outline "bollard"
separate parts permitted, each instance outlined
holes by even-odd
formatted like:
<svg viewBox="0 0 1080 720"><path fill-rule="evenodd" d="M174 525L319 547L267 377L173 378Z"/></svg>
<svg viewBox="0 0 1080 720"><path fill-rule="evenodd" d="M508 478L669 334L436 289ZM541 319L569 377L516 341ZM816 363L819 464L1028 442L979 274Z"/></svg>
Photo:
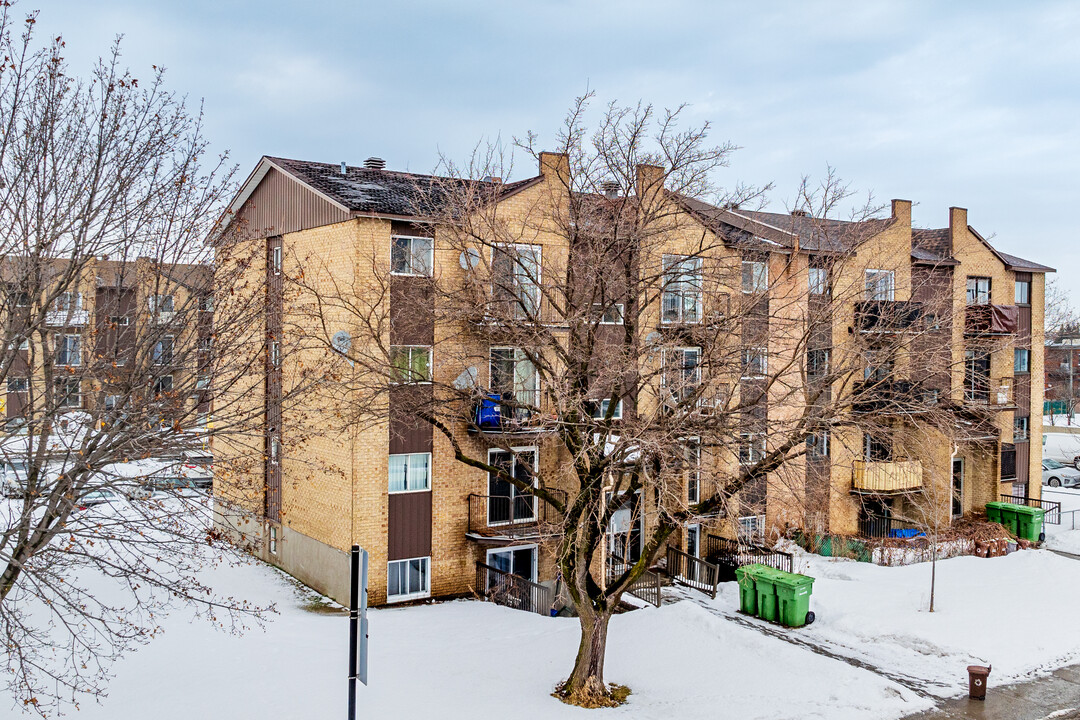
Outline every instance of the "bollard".
<svg viewBox="0 0 1080 720"><path fill-rule="evenodd" d="M986 692L987 678L990 673L992 666L986 666L972 665L967 667L969 675L969 698L980 700L985 700Z"/></svg>

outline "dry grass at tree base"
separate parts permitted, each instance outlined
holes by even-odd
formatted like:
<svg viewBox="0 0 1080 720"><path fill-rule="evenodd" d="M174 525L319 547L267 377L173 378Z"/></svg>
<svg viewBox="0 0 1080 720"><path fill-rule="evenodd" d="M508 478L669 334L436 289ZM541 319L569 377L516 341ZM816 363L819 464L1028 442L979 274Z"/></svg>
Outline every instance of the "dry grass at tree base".
<svg viewBox="0 0 1080 720"><path fill-rule="evenodd" d="M606 693L598 692L590 688L583 688L574 693L566 694L563 691L564 684L560 684L551 695L566 704L588 709L611 708L618 707L626 703L631 691L629 687L610 682Z"/></svg>

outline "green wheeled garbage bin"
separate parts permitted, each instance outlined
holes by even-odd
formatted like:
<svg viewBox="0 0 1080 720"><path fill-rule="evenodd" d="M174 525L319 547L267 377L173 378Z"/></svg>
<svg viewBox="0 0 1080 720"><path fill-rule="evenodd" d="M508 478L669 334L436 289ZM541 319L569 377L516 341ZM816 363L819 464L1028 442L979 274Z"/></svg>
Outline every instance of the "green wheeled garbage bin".
<svg viewBox="0 0 1080 720"><path fill-rule="evenodd" d="M1001 508L1006 503L996 502L990 502L985 505L987 517L990 522L1003 523L1002 511Z"/></svg>
<svg viewBox="0 0 1080 720"><path fill-rule="evenodd" d="M772 622L777 621L777 606L776 583L778 571L772 568L763 566L754 573L757 602L757 617Z"/></svg>
<svg viewBox="0 0 1080 720"><path fill-rule="evenodd" d="M775 577L776 594L778 603L778 618L781 624L790 627L801 627L806 623L814 578L800 574L783 572Z"/></svg>
<svg viewBox="0 0 1080 720"><path fill-rule="evenodd" d="M1033 542L1038 542L1042 530L1045 513L1044 509L1017 505L1016 507L1017 517L1017 536Z"/></svg>
<svg viewBox="0 0 1080 720"><path fill-rule="evenodd" d="M753 615L757 613L757 602L755 576L757 569L766 567L762 565L757 564L736 568L735 573L739 587L740 599L740 610L741 612Z"/></svg>
<svg viewBox="0 0 1080 720"><path fill-rule="evenodd" d="M1023 506L1010 503L1001 503L1000 511L1001 513L1001 523L1014 536L1018 536L1018 516L1017 509Z"/></svg>

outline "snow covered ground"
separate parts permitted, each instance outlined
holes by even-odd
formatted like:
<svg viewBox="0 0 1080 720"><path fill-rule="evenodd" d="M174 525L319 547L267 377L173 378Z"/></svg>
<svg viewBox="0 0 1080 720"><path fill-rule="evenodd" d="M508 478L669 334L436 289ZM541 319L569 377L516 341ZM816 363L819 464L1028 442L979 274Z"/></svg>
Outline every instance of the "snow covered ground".
<svg viewBox="0 0 1080 720"><path fill-rule="evenodd" d="M1043 526L1047 536L1046 543L1047 547L1080 555L1080 489L1053 488L1042 486L1043 499L1061 502L1062 517L1060 525L1047 524Z"/></svg>

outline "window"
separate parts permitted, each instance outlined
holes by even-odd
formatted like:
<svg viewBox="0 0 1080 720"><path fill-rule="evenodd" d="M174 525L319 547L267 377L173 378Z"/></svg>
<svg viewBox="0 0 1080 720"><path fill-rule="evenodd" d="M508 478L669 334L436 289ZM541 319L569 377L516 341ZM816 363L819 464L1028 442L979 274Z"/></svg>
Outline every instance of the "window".
<svg viewBox="0 0 1080 720"><path fill-rule="evenodd" d="M886 351L878 350L870 350L865 353L864 380L870 383L883 383L891 381L893 374L894 364L894 360Z"/></svg>
<svg viewBox="0 0 1080 720"><path fill-rule="evenodd" d="M990 391L990 353L984 350L965 350L965 359L964 399L969 402L989 403Z"/></svg>
<svg viewBox="0 0 1080 720"><path fill-rule="evenodd" d="M214 308L214 303L213 296L209 295L202 295L199 299L199 310L203 312L213 312Z"/></svg>
<svg viewBox="0 0 1080 720"><path fill-rule="evenodd" d="M275 275L279 275L281 272L283 264L283 249L281 245L276 245L271 248L271 264L272 270Z"/></svg>
<svg viewBox="0 0 1080 720"><path fill-rule="evenodd" d="M431 382L431 366L432 348L423 346L396 346L390 348L390 356L393 378L395 382L407 383L426 382Z"/></svg>
<svg viewBox="0 0 1080 720"><path fill-rule="evenodd" d="M157 295L151 295L148 299L148 305L151 314L157 314L164 315L174 313L174 297L170 294L159 294Z"/></svg>
<svg viewBox="0 0 1080 720"><path fill-rule="evenodd" d="M428 597L430 593L430 557L411 559L388 562L387 602L398 602L416 598Z"/></svg>
<svg viewBox="0 0 1080 720"><path fill-rule="evenodd" d="M503 572L513 574L532 582L536 582L536 546L525 546L494 550L488 550L486 554L486 564ZM488 576L489 590L502 580L493 573Z"/></svg>
<svg viewBox="0 0 1080 720"><path fill-rule="evenodd" d="M698 523L693 525L688 525L686 529L687 535L686 550L687 554L693 557L700 557L700 547L701 528ZM697 566L695 566L693 571L697 571Z"/></svg>
<svg viewBox="0 0 1080 720"><path fill-rule="evenodd" d="M698 347L665 349L663 356L664 371L661 378L663 384L669 396L677 401L687 398L693 395L696 391L701 379L700 355L701 351Z"/></svg>
<svg viewBox="0 0 1080 720"><path fill-rule="evenodd" d="M155 395L160 395L172 392L173 388L173 377L170 375L166 375L156 379L153 386L153 391Z"/></svg>
<svg viewBox="0 0 1080 720"><path fill-rule="evenodd" d="M807 455L810 460L821 460L829 458L829 433L827 429L822 429L813 433L807 437Z"/></svg>
<svg viewBox="0 0 1080 720"><path fill-rule="evenodd" d="M13 295L13 302L16 307L28 307L31 305L31 301L29 293L25 292L15 292Z"/></svg>
<svg viewBox="0 0 1080 720"><path fill-rule="evenodd" d="M876 301L890 301L894 300L895 288L895 276L893 271L883 270L867 269L865 272L865 295L867 300Z"/></svg>
<svg viewBox="0 0 1080 720"><path fill-rule="evenodd" d="M663 255L663 264L662 323L700 323L702 312L702 262L700 257L688 257L680 255Z"/></svg>
<svg viewBox="0 0 1080 720"><path fill-rule="evenodd" d="M276 526L270 526L268 536L268 549L271 554L277 554L277 549L278 531Z"/></svg>
<svg viewBox="0 0 1080 720"><path fill-rule="evenodd" d="M533 245L505 245L492 248L492 294L495 299L508 303L508 308L517 319L533 317L539 312L540 306L541 247Z"/></svg>
<svg viewBox="0 0 1080 720"><path fill-rule="evenodd" d="M765 452L765 433L754 433L744 432L740 433L739 452L739 464L748 465L759 462L764 458Z"/></svg>
<svg viewBox="0 0 1080 720"><path fill-rule="evenodd" d="M9 377L7 381L7 391L11 393L29 392L29 378L25 377Z"/></svg>
<svg viewBox="0 0 1080 720"><path fill-rule="evenodd" d="M275 465L280 464L281 456L281 442L278 436L274 435L269 440L269 459L271 463Z"/></svg>
<svg viewBox="0 0 1080 720"><path fill-rule="evenodd" d="M1031 289L1031 280L1015 280L1015 304L1020 305L1030 305Z"/></svg>
<svg viewBox="0 0 1080 720"><path fill-rule="evenodd" d="M1013 441L1015 442L1024 441L1029 439L1029 426L1030 418L1026 416L1018 416L1014 418L1014 432Z"/></svg>
<svg viewBox="0 0 1080 720"><path fill-rule="evenodd" d="M280 351L280 343L277 341L270 341L270 363L271 367L276 368L280 367L281 362Z"/></svg>
<svg viewBox="0 0 1080 720"><path fill-rule="evenodd" d="M393 236L391 240L391 273L400 275L421 276L431 276L433 271L433 239L429 237Z"/></svg>
<svg viewBox="0 0 1080 720"><path fill-rule="evenodd" d="M53 311L60 313L69 314L83 310L83 301L82 294L77 292L63 292L56 296L53 302Z"/></svg>
<svg viewBox="0 0 1080 720"><path fill-rule="evenodd" d="M114 326L118 327L122 327L130 325L130 318L127 316L111 316L109 319L109 323Z"/></svg>
<svg viewBox="0 0 1080 720"><path fill-rule="evenodd" d="M8 344L8 349L11 350L15 349L22 350L29 350L29 338L22 338Z"/></svg>
<svg viewBox="0 0 1080 720"><path fill-rule="evenodd" d="M120 397L119 395L109 394L104 396L104 410L107 412L113 412L119 403Z"/></svg>
<svg viewBox="0 0 1080 720"><path fill-rule="evenodd" d="M602 419L606 418L610 407L610 398L599 401L591 401L589 404L591 417L595 419ZM622 416L623 404L621 399L617 401L611 416L611 420L621 420Z"/></svg>
<svg viewBox="0 0 1080 720"><path fill-rule="evenodd" d="M420 491L426 491L431 489L431 453L414 453L410 454L389 454L389 493Z"/></svg>
<svg viewBox="0 0 1080 720"><path fill-rule="evenodd" d="M738 528L737 533L739 541L754 543L762 541L763 537L765 522L765 515L752 515L740 517L738 521Z"/></svg>
<svg viewBox="0 0 1080 720"><path fill-rule="evenodd" d="M967 277L967 305L981 305L990 303L991 287L991 279L987 277Z"/></svg>
<svg viewBox="0 0 1080 720"><path fill-rule="evenodd" d="M518 407L503 408L503 417L519 420L528 419L532 411L537 408L539 400L539 382L536 369L524 350L517 348L491 348L490 353L490 370L491 392L503 401L515 403Z"/></svg>
<svg viewBox="0 0 1080 720"><path fill-rule="evenodd" d="M864 433L864 459L871 462L892 462L892 445L889 439L885 437L874 435L870 433Z"/></svg>
<svg viewBox="0 0 1080 720"><path fill-rule="evenodd" d="M621 302L609 306L601 311L604 306L601 304L594 304L593 309L599 316L599 324L604 325L622 325L624 322L624 306Z"/></svg>
<svg viewBox="0 0 1080 720"><path fill-rule="evenodd" d="M815 377L821 377L828 374L829 358L829 349L812 349L807 352L807 364L806 371L808 376Z"/></svg>
<svg viewBox="0 0 1080 720"><path fill-rule="evenodd" d="M173 359L174 336L164 336L154 345L152 353L152 360L155 365L166 365L171 363Z"/></svg>
<svg viewBox="0 0 1080 720"><path fill-rule="evenodd" d="M819 267L811 267L808 269L809 287L809 292L813 295L828 295L830 291L829 284L828 269Z"/></svg>
<svg viewBox="0 0 1080 720"><path fill-rule="evenodd" d="M199 338L199 344L198 348L200 351L207 352L211 350L213 346L213 336L207 336Z"/></svg>
<svg viewBox="0 0 1080 720"><path fill-rule="evenodd" d="M699 440L695 438L686 442L684 446L684 452L685 464L687 475L687 492L688 502L692 504L700 502L700 481L701 449Z"/></svg>
<svg viewBox="0 0 1080 720"><path fill-rule="evenodd" d="M528 487L537 485L538 459L536 447L521 447L510 450L488 449L488 464L500 472L488 472L488 526L521 523L529 524L536 521L536 497L518 485ZM518 484L509 481L507 476L514 479Z"/></svg>
<svg viewBox="0 0 1080 720"><path fill-rule="evenodd" d="M767 348L744 348L743 353L743 378L753 378L764 377L767 373Z"/></svg>
<svg viewBox="0 0 1080 720"><path fill-rule="evenodd" d="M196 385L196 389L199 390L207 389L210 385L210 377L205 375L200 375L197 379Z"/></svg>
<svg viewBox="0 0 1080 720"><path fill-rule="evenodd" d="M59 366L77 366L81 365L81 335L58 335L56 338L56 355L55 364Z"/></svg>
<svg viewBox="0 0 1080 720"><path fill-rule="evenodd" d="M744 260L741 265L742 273L742 291L747 294L764 292L768 286L768 270L766 262Z"/></svg>
<svg viewBox="0 0 1080 720"><path fill-rule="evenodd" d="M81 381L76 378L56 378L54 381L54 386L58 407L65 408L76 408L81 406Z"/></svg>
<svg viewBox="0 0 1080 720"><path fill-rule="evenodd" d="M1014 351L1014 373L1028 373L1030 370L1030 350L1025 348L1016 348Z"/></svg>

